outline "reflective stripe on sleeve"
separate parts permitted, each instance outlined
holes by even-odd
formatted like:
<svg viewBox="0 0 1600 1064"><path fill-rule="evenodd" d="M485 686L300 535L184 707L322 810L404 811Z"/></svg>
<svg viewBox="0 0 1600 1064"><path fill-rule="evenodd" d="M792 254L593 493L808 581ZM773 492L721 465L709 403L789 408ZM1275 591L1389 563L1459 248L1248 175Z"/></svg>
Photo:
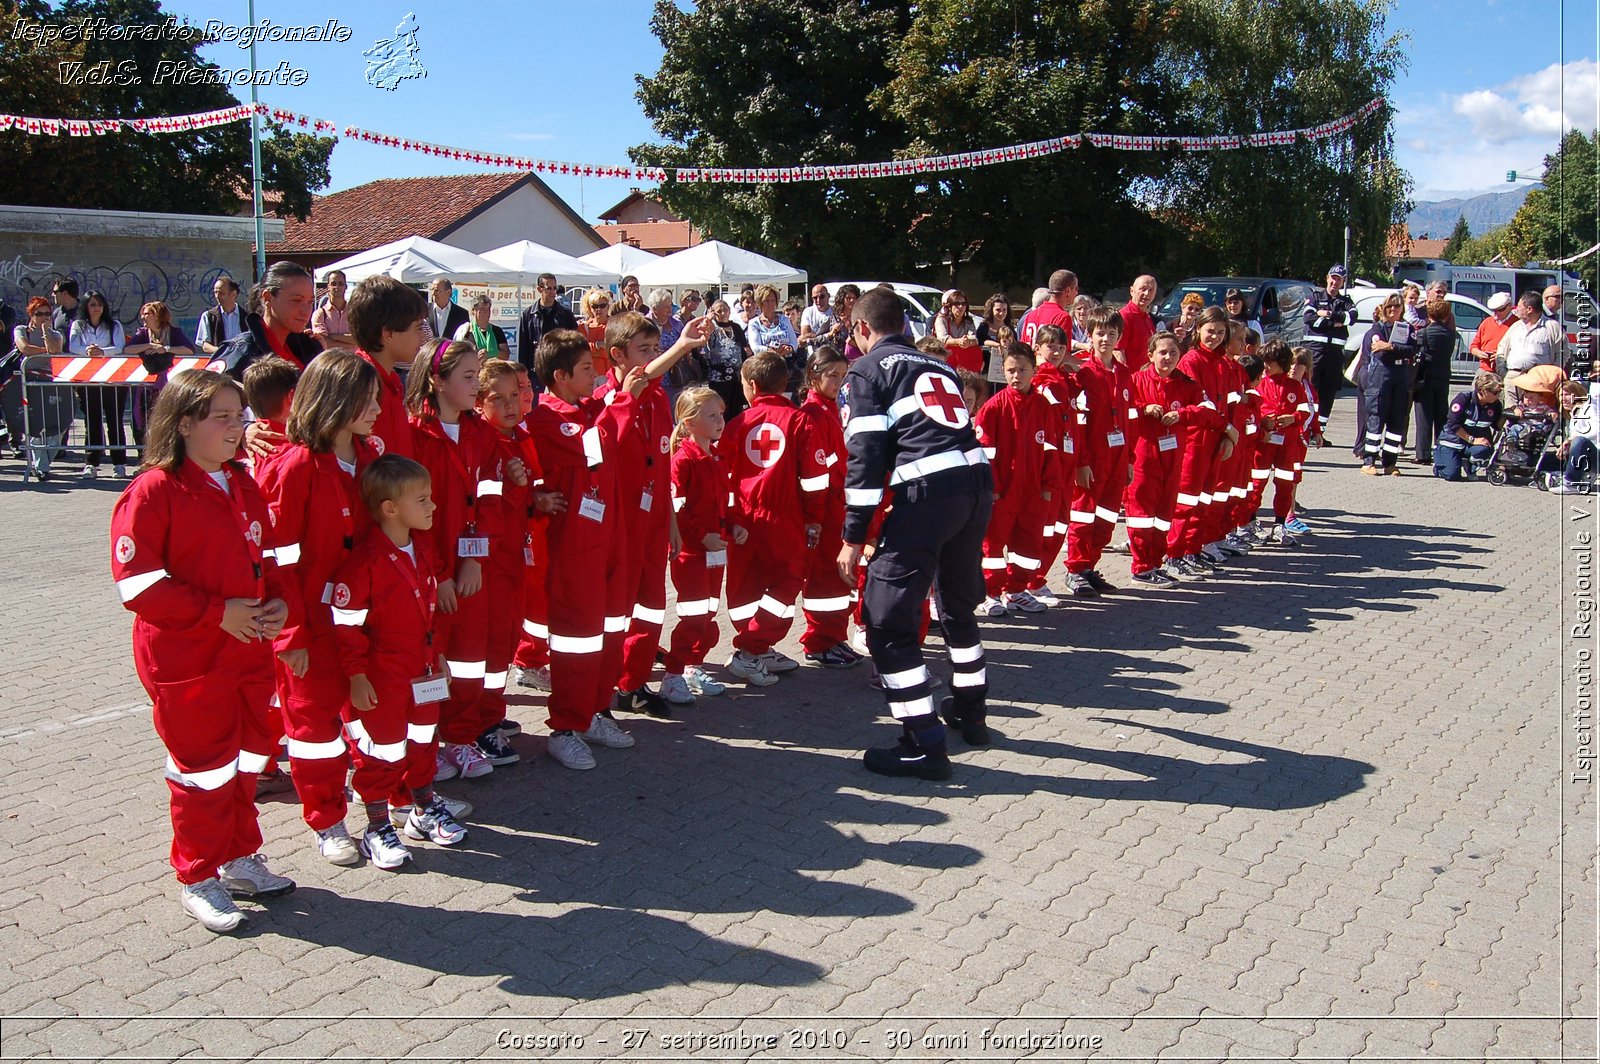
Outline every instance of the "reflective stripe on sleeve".
<svg viewBox="0 0 1600 1064"><path fill-rule="evenodd" d="M804 492L814 492L823 490L827 488L829 480L827 472L812 477L799 479L800 488Z"/></svg>
<svg viewBox="0 0 1600 1064"><path fill-rule="evenodd" d="M334 607L332 611L334 625L340 626L363 626L366 622L368 614L367 609L353 610Z"/></svg>
<svg viewBox="0 0 1600 1064"><path fill-rule="evenodd" d="M165 569L157 569L149 572L123 578L115 582L121 601L125 604L132 601L143 592L169 575Z"/></svg>
<svg viewBox="0 0 1600 1064"><path fill-rule="evenodd" d="M885 415L867 415L865 416L853 416L845 427L847 439L863 433L874 432L883 432L889 429L891 422L889 417Z"/></svg>
<svg viewBox="0 0 1600 1064"><path fill-rule="evenodd" d="M851 507L876 506L881 503L883 495L882 489L869 489L847 488L845 494L846 505Z"/></svg>

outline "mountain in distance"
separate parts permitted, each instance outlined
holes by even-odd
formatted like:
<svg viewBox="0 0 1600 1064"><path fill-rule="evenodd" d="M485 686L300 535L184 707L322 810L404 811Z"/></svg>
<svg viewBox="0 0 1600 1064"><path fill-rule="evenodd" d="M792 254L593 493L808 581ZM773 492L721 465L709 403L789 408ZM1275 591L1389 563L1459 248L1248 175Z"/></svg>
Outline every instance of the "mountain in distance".
<svg viewBox="0 0 1600 1064"><path fill-rule="evenodd" d="M1406 220L1412 238L1421 238L1424 234L1433 239L1446 239L1451 235L1458 217L1464 216L1474 237L1482 236L1487 231L1510 221L1522 204L1528 192L1539 185L1521 184L1514 188L1501 192L1488 192L1464 198L1451 198L1427 202L1417 202Z"/></svg>

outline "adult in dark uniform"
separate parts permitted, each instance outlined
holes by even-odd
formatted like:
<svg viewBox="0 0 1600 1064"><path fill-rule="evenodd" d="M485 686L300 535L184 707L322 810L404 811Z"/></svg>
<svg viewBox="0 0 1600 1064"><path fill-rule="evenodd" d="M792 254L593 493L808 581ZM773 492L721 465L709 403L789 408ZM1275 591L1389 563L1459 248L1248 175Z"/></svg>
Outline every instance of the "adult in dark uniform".
<svg viewBox="0 0 1600 1064"><path fill-rule="evenodd" d="M1348 273L1343 265L1337 263L1328 270L1325 288L1314 290L1307 299L1303 320L1305 345L1311 350L1313 359L1312 382L1318 397L1319 413L1322 425L1326 427L1337 395L1344 386L1345 344L1349 336L1349 326L1356 321L1357 315L1353 301L1343 291Z"/></svg>
<svg viewBox="0 0 1600 1064"><path fill-rule="evenodd" d="M948 364L917 352L905 330L904 308L894 292L875 288L863 294L854 307L851 336L863 353L851 366L841 393L848 450L844 544L838 559L842 578L853 581L875 512L885 500L891 504L869 565L860 609L868 647L882 681L888 707L904 731L897 745L867 750L863 761L869 770L886 775L947 779L951 773L944 728L932 702L931 681L920 646L921 610L934 580L938 581L945 641L953 669L952 694L943 704L943 717L971 745L987 744L985 661L974 610L983 598L982 541L993 503L993 478L962 397L960 381Z"/></svg>

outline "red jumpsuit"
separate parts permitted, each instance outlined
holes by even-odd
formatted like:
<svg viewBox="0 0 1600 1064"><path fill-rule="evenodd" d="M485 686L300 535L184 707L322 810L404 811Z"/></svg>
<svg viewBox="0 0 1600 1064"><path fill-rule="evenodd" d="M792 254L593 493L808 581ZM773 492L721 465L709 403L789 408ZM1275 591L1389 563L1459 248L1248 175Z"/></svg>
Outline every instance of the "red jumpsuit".
<svg viewBox="0 0 1600 1064"><path fill-rule="evenodd" d="M439 702L416 704L411 681L438 672L440 654L434 640L438 565L428 538L413 536L412 557L380 531L372 532L335 573L332 609L342 675L347 679L364 674L374 687L377 702L369 712L357 712L347 700L344 709L345 729L353 747L353 789L363 804L387 800L396 805L411 804L410 792L432 786L436 765Z"/></svg>
<svg viewBox="0 0 1600 1064"><path fill-rule="evenodd" d="M439 580L454 579L461 572L463 540L496 539L502 516L498 434L476 415L464 412L458 420L460 442L452 440L437 416L412 417L412 437L418 460L429 470L432 480L432 497L436 505L432 531ZM444 743L470 744L496 723L493 706L485 696L487 666L489 595L482 587L474 595L458 596L456 612L440 616L437 626L450 671L450 696L439 708L439 740ZM486 588L492 564L492 555L475 559L481 566Z"/></svg>
<svg viewBox="0 0 1600 1064"><path fill-rule="evenodd" d="M509 437L497 431L498 473L503 491L498 503L501 513L485 573L488 614L484 701L486 728L505 720L507 709L505 690L508 671L523 631L527 601L526 586L535 582L533 577L539 556L534 547L535 513L532 493L543 489L541 468L530 434L518 425ZM527 470L527 485L519 486L504 474L507 463L521 459ZM544 539L542 522L537 527L540 540Z"/></svg>
<svg viewBox="0 0 1600 1064"><path fill-rule="evenodd" d="M725 516L729 484L723 460L715 454L708 454L691 438L685 438L671 457L672 504L676 514L682 545L671 561L671 575L676 594L676 622L664 663L665 673L681 676L687 667L702 665L720 637L716 619L729 551L709 552L704 543L707 534L715 533L728 538Z"/></svg>
<svg viewBox="0 0 1600 1064"><path fill-rule="evenodd" d="M983 542L983 567L987 594L995 599L1007 592L1021 592L1040 570L1043 527L1051 501L1060 492L1059 421L1045 396L1031 388L1025 392L1009 386L996 393L980 409L975 420L976 435L990 461L996 498Z"/></svg>
<svg viewBox="0 0 1600 1064"><path fill-rule="evenodd" d="M1049 572L1066 543L1073 482L1081 434L1076 407L1078 387L1072 378L1062 374L1059 368L1047 362L1039 362L1033 381L1033 388L1043 396L1057 416L1060 435L1060 490L1054 492L1046 507L1042 529L1041 568L1026 584L1029 591L1044 588Z"/></svg>
<svg viewBox="0 0 1600 1064"><path fill-rule="evenodd" d="M628 589L631 618L624 642L621 675L616 680L619 690L634 691L644 686L652 673L665 619L667 566L671 550L669 541L671 482L670 439L673 427L671 404L658 380L651 380L634 403L628 426L618 433L616 443L616 475L618 483L619 512L628 549L624 556L621 577ZM619 370L613 366L596 394L608 398L621 394Z"/></svg>
<svg viewBox="0 0 1600 1064"><path fill-rule="evenodd" d="M847 450L838 402L809 391L800 409L808 417L815 458L821 455L826 469L826 481L802 482L801 489L809 493L821 488L824 493L821 534L818 545L811 553L803 594L806 626L800 642L806 652L819 654L847 641L853 588L839 576L837 559L843 544L842 533L845 511L844 498Z"/></svg>
<svg viewBox="0 0 1600 1064"><path fill-rule="evenodd" d="M1249 379L1234 358L1224 356L1221 369L1223 390L1218 409L1238 435L1229 458L1216 460L1212 475L1212 504L1206 516L1202 534L1202 543L1207 544L1221 540L1236 527L1231 520L1236 502L1244 497L1243 479L1239 476L1240 465L1250 459L1246 430L1250 412L1244 401ZM1245 463L1244 468L1247 474L1249 466Z"/></svg>
<svg viewBox="0 0 1600 1064"><path fill-rule="evenodd" d="M546 569L551 686L547 704L551 730L588 731L595 713L607 707L621 668L624 638L637 585L629 586L623 577L622 560L627 551L616 475L615 440L628 426L635 404L626 393L609 405L597 397L586 397L574 406L547 391L525 421L542 462L545 488L565 496L567 509L549 516L546 534L550 566Z"/></svg>
<svg viewBox="0 0 1600 1064"><path fill-rule="evenodd" d="M1212 540L1203 538L1212 498L1212 479L1217 463L1217 450L1225 417L1226 386L1224 356L1197 343L1179 362L1178 370L1195 383L1202 392L1201 405L1217 413L1220 419L1213 426L1197 425L1193 427L1183 448L1175 512L1168 538L1168 553L1172 558L1194 554Z"/></svg>
<svg viewBox="0 0 1600 1064"><path fill-rule="evenodd" d="M1274 482L1274 518L1280 523L1290 519L1295 486L1300 482L1306 450L1304 430L1314 415L1315 407L1307 385L1295 380L1285 372L1262 378L1258 386L1263 424L1262 441L1255 464L1261 485L1254 491L1252 513L1262 500L1268 475ZM1296 421L1280 428L1270 424L1270 419L1287 414L1296 415Z"/></svg>
<svg viewBox="0 0 1600 1064"><path fill-rule="evenodd" d="M762 394L728 424L716 448L727 463L734 490L728 523L746 528L748 537L744 545L730 545L727 593L729 615L738 630L732 644L739 651L758 656L768 651L789 632L795 613L795 601L803 587L809 563L805 525L822 522L828 471L805 414L784 396ZM802 481L821 486L812 491L801 491Z"/></svg>
<svg viewBox="0 0 1600 1064"><path fill-rule="evenodd" d="M1081 439L1083 445L1077 454L1077 469L1089 468L1093 477L1088 487L1081 486L1074 475L1069 480L1072 499L1069 511L1066 569L1071 573L1082 573L1095 568L1114 531L1128 480L1128 455L1126 439L1131 383L1127 367L1114 361L1109 367L1091 355L1073 377L1080 388L1077 405L1083 416Z"/></svg>
<svg viewBox="0 0 1600 1064"><path fill-rule="evenodd" d="M1259 395L1247 385L1239 406L1243 410L1241 435L1234 458L1233 482L1225 532L1231 532L1248 525L1259 503L1259 494L1252 502L1252 493L1257 482L1255 474L1259 463L1259 450L1264 441L1261 428Z"/></svg>
<svg viewBox="0 0 1600 1064"><path fill-rule="evenodd" d="M1129 429L1133 452L1133 475L1126 494L1127 523L1133 574L1142 573L1160 567L1169 555L1167 547L1179 490L1180 472L1193 435L1221 426L1218 414L1204 403L1204 396L1198 386L1179 371L1164 379L1148 366L1133 376ZM1159 419L1145 412L1152 404L1180 416L1173 426L1162 425Z"/></svg>
<svg viewBox="0 0 1600 1064"><path fill-rule="evenodd" d="M316 453L301 445L293 445L267 466L259 481L274 523L275 554L290 609L289 620L273 645L276 652L307 651L305 676L296 677L282 660L276 662L277 690L293 777L306 823L318 832L343 821L346 810L344 780L349 763L340 714L349 696L348 681L340 666L332 609L334 574L373 524L358 488L359 476L378 455L366 440L356 436L356 474L345 472L334 453Z"/></svg>
<svg viewBox="0 0 1600 1064"><path fill-rule="evenodd" d="M265 641L242 642L219 627L228 598L269 601L283 594L275 561L261 549L264 531L271 528L266 502L239 463L226 466L228 490L187 459L176 473L156 469L137 476L116 502L110 526L111 568L121 602L134 614L133 637L135 669L153 704L155 727L165 746L173 835L170 859L180 882L190 885L214 877L222 864L258 852L262 842L254 803L256 774L264 769L271 750L264 725L273 690L273 650Z"/></svg>
<svg viewBox="0 0 1600 1064"><path fill-rule="evenodd" d="M380 411L368 439L379 455L394 454L414 458L416 454L411 425L405 404L403 385L398 374L385 368L369 353L357 350L359 355L374 366L379 379Z"/></svg>

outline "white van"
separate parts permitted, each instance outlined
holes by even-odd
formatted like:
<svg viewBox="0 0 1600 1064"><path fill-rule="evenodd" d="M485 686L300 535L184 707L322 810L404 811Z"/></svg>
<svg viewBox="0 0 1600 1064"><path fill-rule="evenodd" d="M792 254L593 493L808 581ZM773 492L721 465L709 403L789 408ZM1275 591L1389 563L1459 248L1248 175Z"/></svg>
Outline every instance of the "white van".
<svg viewBox="0 0 1600 1064"><path fill-rule="evenodd" d="M1397 280L1413 280L1425 287L1436 280L1446 282L1448 292L1467 297L1484 306L1495 292L1504 292L1515 300L1528 291L1541 295L1546 287L1559 283L1563 291L1563 320L1568 332L1568 340L1574 351L1588 350L1589 354L1580 360L1589 361L1600 348L1600 307L1575 277L1556 267L1536 267L1457 266L1441 259L1398 259L1393 272Z"/></svg>
<svg viewBox="0 0 1600 1064"><path fill-rule="evenodd" d="M847 283L855 285L863 293L886 282L906 305L906 313L911 325L913 339L921 338L931 331L934 318L940 309L943 291L929 286L900 282L862 281L829 281L824 283L828 290L830 301L834 299L840 286Z"/></svg>

